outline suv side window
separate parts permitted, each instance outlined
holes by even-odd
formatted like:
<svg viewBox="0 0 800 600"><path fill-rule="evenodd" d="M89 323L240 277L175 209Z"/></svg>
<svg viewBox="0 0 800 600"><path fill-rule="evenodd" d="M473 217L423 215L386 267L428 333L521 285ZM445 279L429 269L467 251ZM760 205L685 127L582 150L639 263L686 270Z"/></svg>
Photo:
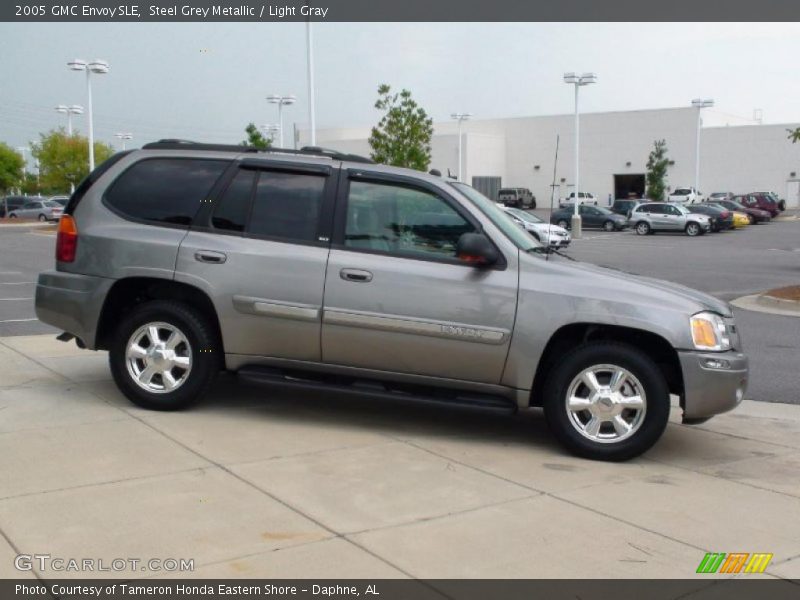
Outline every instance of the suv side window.
<svg viewBox="0 0 800 600"><path fill-rule="evenodd" d="M246 232L257 237L277 238L291 241L308 242L315 242L319 219L327 177L320 175L272 171L260 171L258 176L252 208Z"/></svg>
<svg viewBox="0 0 800 600"><path fill-rule="evenodd" d="M351 181L348 198L344 244L347 248L376 250L409 257L454 259L458 240L463 233L476 231L471 224L441 198L430 192L419 189L390 184L355 181Z"/></svg>
<svg viewBox="0 0 800 600"><path fill-rule="evenodd" d="M213 228L238 232L244 232L250 208L252 195L257 173L253 170L240 169L228 186L215 208L212 218Z"/></svg>
<svg viewBox="0 0 800 600"><path fill-rule="evenodd" d="M110 207L124 216L138 220L185 226L190 225L203 200L230 162L225 160L173 158L154 158L139 161L122 173L106 192L104 199Z"/></svg>

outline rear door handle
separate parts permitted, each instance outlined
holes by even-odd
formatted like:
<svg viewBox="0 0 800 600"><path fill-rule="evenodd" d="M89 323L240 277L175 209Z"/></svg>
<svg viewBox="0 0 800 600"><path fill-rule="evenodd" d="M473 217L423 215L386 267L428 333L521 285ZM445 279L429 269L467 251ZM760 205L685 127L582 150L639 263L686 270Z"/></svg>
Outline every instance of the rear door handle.
<svg viewBox="0 0 800 600"><path fill-rule="evenodd" d="M227 259L227 255L224 253L215 251L207 250L199 250L195 252L195 259L200 262L215 264L220 264L225 263Z"/></svg>
<svg viewBox="0 0 800 600"><path fill-rule="evenodd" d="M346 281L361 282L369 282L373 279L373 274L369 271L358 269L342 269L340 272L340 277Z"/></svg>

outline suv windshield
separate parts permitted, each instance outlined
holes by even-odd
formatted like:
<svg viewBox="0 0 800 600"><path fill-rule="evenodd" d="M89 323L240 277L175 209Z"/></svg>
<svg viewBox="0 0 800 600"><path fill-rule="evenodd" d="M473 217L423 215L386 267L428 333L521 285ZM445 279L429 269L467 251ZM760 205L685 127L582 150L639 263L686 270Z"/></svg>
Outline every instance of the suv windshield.
<svg viewBox="0 0 800 600"><path fill-rule="evenodd" d="M457 182L449 182L452 186L469 200L483 213L521 250L528 251L542 246L538 242L518 225L513 220L502 208L472 187L466 184Z"/></svg>

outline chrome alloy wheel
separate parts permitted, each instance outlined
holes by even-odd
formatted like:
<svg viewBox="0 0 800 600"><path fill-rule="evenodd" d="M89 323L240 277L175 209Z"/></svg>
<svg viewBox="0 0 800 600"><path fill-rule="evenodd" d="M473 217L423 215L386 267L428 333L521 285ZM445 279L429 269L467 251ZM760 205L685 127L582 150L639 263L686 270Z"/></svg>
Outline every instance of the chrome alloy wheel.
<svg viewBox="0 0 800 600"><path fill-rule="evenodd" d="M571 425L583 436L592 441L600 443L617 443L634 435L644 421L647 401L643 386L631 372L619 366L607 364L592 365L578 374L569 385L566 400L566 408Z"/></svg>
<svg viewBox="0 0 800 600"><path fill-rule="evenodd" d="M173 325L163 322L152 322L144 325L136 330L129 339L125 350L127 370L134 382L145 391L152 393L170 393L185 383L189 376L192 366L192 349L185 334Z"/></svg>

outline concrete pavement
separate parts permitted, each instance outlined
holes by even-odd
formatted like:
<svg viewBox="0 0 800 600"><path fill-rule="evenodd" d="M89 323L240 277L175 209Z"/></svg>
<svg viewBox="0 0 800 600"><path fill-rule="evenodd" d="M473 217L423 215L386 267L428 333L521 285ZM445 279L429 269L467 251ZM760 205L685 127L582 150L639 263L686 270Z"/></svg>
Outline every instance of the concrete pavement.
<svg viewBox="0 0 800 600"><path fill-rule="evenodd" d="M566 455L549 434L538 411L514 417L322 394L293 394L240 384L233 376L221 376L212 394L197 408L176 414L139 410L122 397L110 380L105 354L83 351L48 336L19 336L0 340L0 578L20 577L12 558L21 553L67 558L194 559L194 577L279 577L683 578L692 577L705 552L769 552L775 554L764 576L800 579L800 406L745 401L741 408L696 427L679 425L676 411L662 441L643 458L622 464L590 462ZM178 574L127 569L108 576L173 576ZM80 575L36 571L45 578Z"/></svg>

